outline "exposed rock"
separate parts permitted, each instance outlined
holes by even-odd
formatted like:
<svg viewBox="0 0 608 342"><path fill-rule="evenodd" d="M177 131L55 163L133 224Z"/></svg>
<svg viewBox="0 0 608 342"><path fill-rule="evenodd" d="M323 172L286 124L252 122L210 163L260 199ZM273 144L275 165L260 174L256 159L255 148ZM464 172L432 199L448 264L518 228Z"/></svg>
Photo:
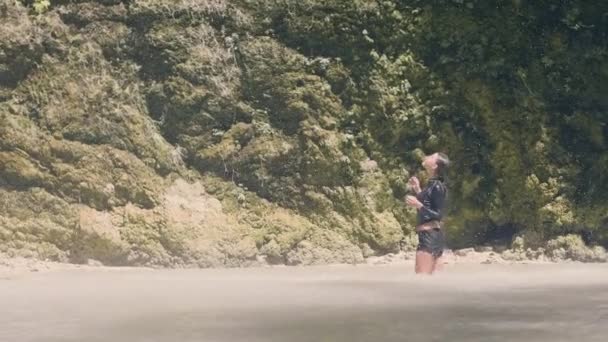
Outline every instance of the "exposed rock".
<svg viewBox="0 0 608 342"><path fill-rule="evenodd" d="M371 260L397 262L412 256L416 248L415 211L403 204L411 175L427 181L419 163L426 152L446 151L454 163L448 184L450 192L446 231L451 249L508 242L514 236L510 250L482 248L459 250L448 258L485 262L562 260L605 261L606 257L608 198L604 175L608 172L606 129L608 53L599 42L605 37L605 3L558 2L550 12L543 3L492 6L460 1L427 6L418 3L321 1L132 0L52 1L50 8L33 10L31 1L0 0L0 251L10 256L86 263L94 259L105 265L149 265L173 267L251 266L265 264L357 263ZM550 240L566 231L577 235Z"/></svg>
<svg viewBox="0 0 608 342"><path fill-rule="evenodd" d="M604 262L607 260L608 256L605 249L599 245L592 248L586 246L580 236L576 235L567 235L565 236L561 236L547 242L547 247L546 254L554 261L559 261L567 259L586 262Z"/></svg>
<svg viewBox="0 0 608 342"><path fill-rule="evenodd" d="M474 248L468 248L464 249L456 250L454 253L455 255L464 257L467 256L467 255L475 252Z"/></svg>

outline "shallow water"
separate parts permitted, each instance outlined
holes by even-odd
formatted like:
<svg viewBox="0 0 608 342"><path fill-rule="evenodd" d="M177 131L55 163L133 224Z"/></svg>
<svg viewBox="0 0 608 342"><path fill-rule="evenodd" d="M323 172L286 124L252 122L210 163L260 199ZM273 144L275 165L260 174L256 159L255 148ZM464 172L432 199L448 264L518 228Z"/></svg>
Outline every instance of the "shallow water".
<svg viewBox="0 0 608 342"><path fill-rule="evenodd" d="M340 266L214 270L116 270L100 269L67 271L22 276L0 281L0 341L369 341L584 341L605 341L608 335L608 266L579 264L543 265L453 265L441 275L430 277L416 277L411 274L411 265L361 266Z"/></svg>

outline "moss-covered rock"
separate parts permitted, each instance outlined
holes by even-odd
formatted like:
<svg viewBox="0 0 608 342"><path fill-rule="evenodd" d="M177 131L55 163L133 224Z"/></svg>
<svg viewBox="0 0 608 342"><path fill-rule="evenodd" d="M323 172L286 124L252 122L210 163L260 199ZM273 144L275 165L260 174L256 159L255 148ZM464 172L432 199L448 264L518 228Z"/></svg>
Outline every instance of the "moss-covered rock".
<svg viewBox="0 0 608 342"><path fill-rule="evenodd" d="M33 257L58 261L70 261L70 251L75 234L74 234L78 221L77 212L64 201L39 188L32 188L26 191L12 191L2 190L3 209L0 218L0 249L7 254L15 256Z"/></svg>
<svg viewBox="0 0 608 342"><path fill-rule="evenodd" d="M48 8L33 10L31 1L0 0L0 191L8 204L0 207L0 253L68 261L173 266L244 266L265 263L310 264L361 261L363 257L412 249L415 212L403 204L410 175L427 180L419 162L425 153L446 151L452 161L446 224L450 247L517 242L505 258L567 258L594 262L602 259L600 249L591 250L566 234L582 235L590 245L608 244L607 120L608 50L605 43L606 4L581 1L550 2L413 1L171 0L55 0Z"/></svg>
<svg viewBox="0 0 608 342"><path fill-rule="evenodd" d="M549 257L553 260L561 260L568 259L576 261L589 262L603 262L607 261L608 256L605 249L599 246L591 247L586 246L580 236L572 234L558 237L547 242L547 247L546 251Z"/></svg>
<svg viewBox="0 0 608 342"><path fill-rule="evenodd" d="M17 3L12 3L8 0L0 2L0 16L1 20L0 33L0 76L0 86L5 87L14 87L17 83L25 78L35 63L39 61L43 53L42 43L40 38L41 34L41 29L35 25L27 14L26 8Z"/></svg>

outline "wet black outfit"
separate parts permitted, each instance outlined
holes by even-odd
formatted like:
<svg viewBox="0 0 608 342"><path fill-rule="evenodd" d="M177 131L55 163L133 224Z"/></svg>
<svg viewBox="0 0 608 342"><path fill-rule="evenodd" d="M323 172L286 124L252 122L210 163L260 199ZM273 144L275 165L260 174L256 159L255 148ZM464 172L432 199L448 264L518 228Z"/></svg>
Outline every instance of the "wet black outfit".
<svg viewBox="0 0 608 342"><path fill-rule="evenodd" d="M417 217L417 225L419 225L434 221L440 222L442 218L447 195L447 189L442 179L438 178L433 178L428 181L426 186L421 192L416 195L417 198L424 206L418 210ZM416 250L430 252L435 258L439 257L443 254L443 250L445 246L445 238L442 229L438 228L434 228L429 230L419 231L418 233L419 243Z"/></svg>

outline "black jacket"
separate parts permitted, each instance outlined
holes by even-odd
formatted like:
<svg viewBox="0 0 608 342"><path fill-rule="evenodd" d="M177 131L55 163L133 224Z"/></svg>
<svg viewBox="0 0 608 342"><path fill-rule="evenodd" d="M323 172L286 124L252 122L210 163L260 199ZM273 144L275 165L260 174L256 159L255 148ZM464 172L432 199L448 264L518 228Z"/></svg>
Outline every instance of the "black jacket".
<svg viewBox="0 0 608 342"><path fill-rule="evenodd" d="M416 195L417 198L424 206L418 210L417 217L417 223L418 225L435 220L439 221L443 218L444 208L447 197L447 189L443 181L438 178L431 178L428 182L425 188L421 192Z"/></svg>

